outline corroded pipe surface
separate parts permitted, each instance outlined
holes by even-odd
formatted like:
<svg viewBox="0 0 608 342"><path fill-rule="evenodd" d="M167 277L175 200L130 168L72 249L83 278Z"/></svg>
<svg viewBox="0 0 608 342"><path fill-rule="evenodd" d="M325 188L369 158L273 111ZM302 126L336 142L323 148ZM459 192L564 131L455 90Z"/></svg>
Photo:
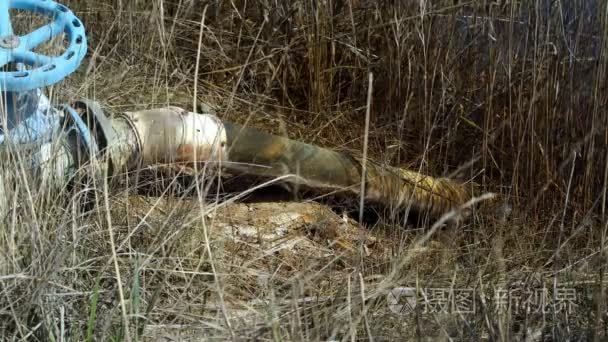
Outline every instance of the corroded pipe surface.
<svg viewBox="0 0 608 342"><path fill-rule="evenodd" d="M362 160L346 154L262 132L257 130L229 123L224 123L228 146L228 162L225 167L242 173L268 177L295 175L287 181L321 192L340 193L347 196L360 196L360 187L363 169ZM429 177L416 172L382 165L368 160L366 166L365 200L396 210L403 210L409 208L422 212L427 212L433 216L438 217L465 204L471 197L470 191L466 186L447 179Z"/></svg>
<svg viewBox="0 0 608 342"><path fill-rule="evenodd" d="M119 167L131 170L161 164L188 164L212 162L220 165L230 173L237 173L270 178L282 177L282 181L298 187L305 188L321 194L335 194L359 199L363 169L362 160L353 156L262 132L258 130L220 121L215 115L190 113L175 106L157 109L125 113L114 116L112 125L120 138L109 146ZM411 209L438 217L453 209L459 208L472 197L466 186L447 179L430 177L412 171L381 165L372 161L366 161L365 204L377 204L397 211Z"/></svg>

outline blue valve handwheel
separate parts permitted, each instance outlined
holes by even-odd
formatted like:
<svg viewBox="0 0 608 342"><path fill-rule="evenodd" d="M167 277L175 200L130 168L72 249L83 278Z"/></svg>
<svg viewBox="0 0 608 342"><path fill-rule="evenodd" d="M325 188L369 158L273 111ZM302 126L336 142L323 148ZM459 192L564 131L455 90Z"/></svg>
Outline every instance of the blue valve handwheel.
<svg viewBox="0 0 608 342"><path fill-rule="evenodd" d="M0 71L0 90L17 92L32 90L57 83L73 72L79 67L87 52L87 44L84 26L80 20L65 6L50 0L0 0L0 68L10 63L22 63L29 67L24 70L16 71ZM52 18L50 23L22 36L14 35L9 10L16 9L34 12ZM38 46L63 33L66 33L67 49L59 56L49 56L32 51Z"/></svg>

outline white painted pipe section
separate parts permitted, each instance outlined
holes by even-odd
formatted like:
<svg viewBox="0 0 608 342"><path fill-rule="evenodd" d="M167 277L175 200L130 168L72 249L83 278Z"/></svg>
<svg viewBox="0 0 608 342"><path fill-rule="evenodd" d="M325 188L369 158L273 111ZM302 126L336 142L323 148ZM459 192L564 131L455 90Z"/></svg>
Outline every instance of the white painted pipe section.
<svg viewBox="0 0 608 342"><path fill-rule="evenodd" d="M209 114L200 114L187 111L177 107L166 107L164 108L122 113L116 117L126 119L135 138L137 151L133 151L131 162L134 158L140 166L148 166L162 164L191 164L195 162L219 162L227 159L227 138L223 123L216 116ZM129 170L136 165L128 165ZM117 136L126 136L123 132Z"/></svg>
<svg viewBox="0 0 608 342"><path fill-rule="evenodd" d="M87 150L83 140L68 136L68 132L61 132L50 142L27 147L23 145L6 144L2 145L2 158L7 159L0 167L0 214L3 218L10 210L12 188L21 191L21 186L15 187L16 182L27 181L34 194L47 194L51 191L59 193L74 176L78 168L85 166L88 171L96 173L106 167L104 163L110 160L114 169L130 171L160 164L179 164L190 166L194 163L219 163L227 158L227 138L223 123L214 115L189 112L176 107L168 107L156 109L123 113L112 117L111 128L115 134L115 139L107 142L106 151L111 158L89 158L83 151ZM23 168L16 164L23 162ZM10 158L9 148L13 150Z"/></svg>

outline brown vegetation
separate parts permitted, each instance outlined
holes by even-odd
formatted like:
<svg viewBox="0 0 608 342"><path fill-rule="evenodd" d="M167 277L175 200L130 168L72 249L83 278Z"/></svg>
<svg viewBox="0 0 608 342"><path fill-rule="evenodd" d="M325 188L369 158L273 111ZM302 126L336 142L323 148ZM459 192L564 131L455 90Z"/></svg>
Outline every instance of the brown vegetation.
<svg viewBox="0 0 608 342"><path fill-rule="evenodd" d="M92 214L51 206L53 197L30 198L0 230L0 248L6 261L0 261L0 329L4 336L58 338L64 325L75 341L87 336L87 325L96 338L124 337L125 332L154 339L171 328L186 336L309 340L418 337L503 340L545 338L551 340L605 337L604 253L608 150L607 79L608 5L601 1L465 1L245 0L223 1L173 0L133 1L65 1L79 15L89 31L90 53L80 72L53 90L64 100L85 96L101 101L110 112L173 105L191 109L208 103L224 119L311 143L362 155L368 74L374 74L369 155L378 162L476 183L484 190L500 193L509 202L501 216L477 216L457 230L435 226L413 227L387 220L361 231L327 212L296 229L304 242L299 260L292 250L277 250L276 240L226 238L229 212L214 220L240 194L206 193L196 186L194 198L162 196L142 201L131 189L102 198ZM392 287L404 286L469 288L492 297L499 288L575 288L578 308L568 315L554 310L547 313L495 312L490 303L477 298L477 311L471 315L396 315L386 309L386 294ZM350 239L345 243L326 231L340 231L340 224L349 225ZM242 214L242 203L234 209Z"/></svg>

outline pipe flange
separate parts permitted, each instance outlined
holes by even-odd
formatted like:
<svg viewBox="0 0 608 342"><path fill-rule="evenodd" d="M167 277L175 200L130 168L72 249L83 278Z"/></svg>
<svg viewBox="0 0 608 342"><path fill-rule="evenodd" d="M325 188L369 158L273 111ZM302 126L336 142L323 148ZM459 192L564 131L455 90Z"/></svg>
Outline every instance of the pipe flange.
<svg viewBox="0 0 608 342"><path fill-rule="evenodd" d="M86 155L89 161L96 157L99 152L99 146L95 137L91 134L92 132L76 111L75 109L67 105L63 105L58 108L68 115L66 117L67 122L71 123L74 125L68 129L75 129L78 133L79 138L84 142L85 146L82 150Z"/></svg>
<svg viewBox="0 0 608 342"><path fill-rule="evenodd" d="M91 129L98 143L101 150L105 149L110 141L114 141L116 138L116 134L113 128L110 120L105 114L99 103L95 101L87 99L83 99L73 102L72 107L78 111L80 116L88 127Z"/></svg>
<svg viewBox="0 0 608 342"><path fill-rule="evenodd" d="M109 157L110 167L110 175L115 176L118 172L121 164L119 156L115 156L116 152L109 146L118 139L118 136L110 118L106 115L101 106L97 101L86 99L81 99L72 103L72 107L77 111L87 127L88 127L95 141L96 141L101 155L106 155Z"/></svg>

